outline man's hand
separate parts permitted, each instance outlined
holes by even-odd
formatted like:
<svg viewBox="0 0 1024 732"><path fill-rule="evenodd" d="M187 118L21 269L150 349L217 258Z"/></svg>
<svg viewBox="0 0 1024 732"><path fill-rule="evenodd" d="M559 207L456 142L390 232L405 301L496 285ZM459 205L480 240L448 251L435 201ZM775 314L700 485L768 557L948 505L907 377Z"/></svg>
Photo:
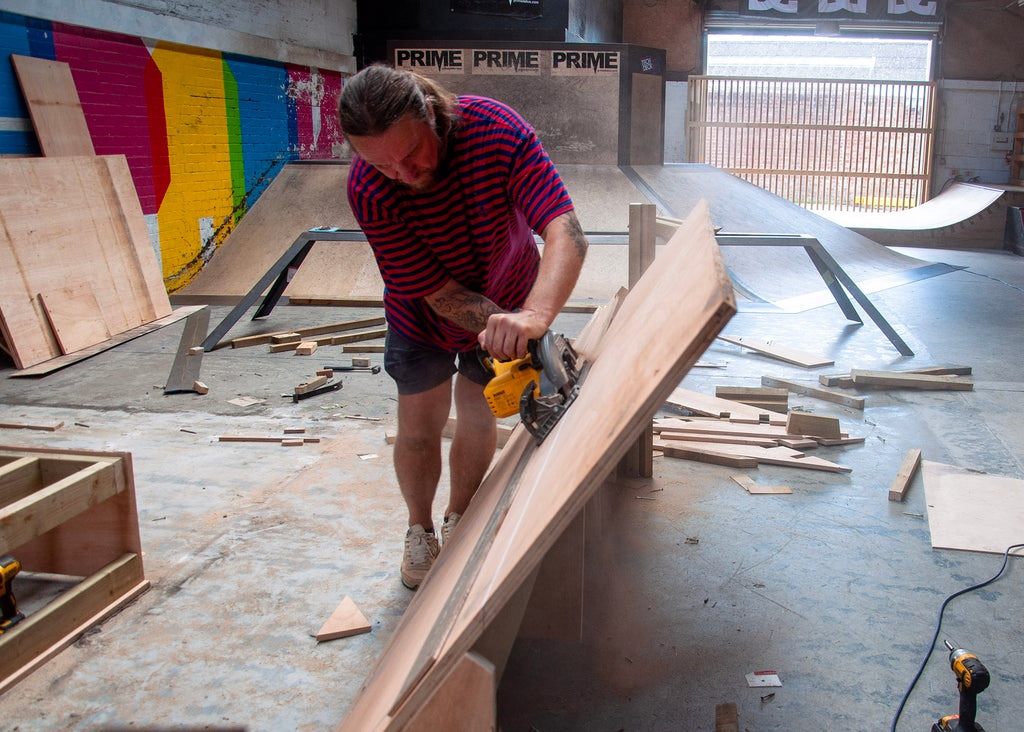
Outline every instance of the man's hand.
<svg viewBox="0 0 1024 732"><path fill-rule="evenodd" d="M493 358L499 361L505 361L526 356L529 341L540 339L548 329L548 322L533 310L522 310L514 313L505 312L493 314L488 318L486 328L479 334L478 339L481 346Z"/></svg>

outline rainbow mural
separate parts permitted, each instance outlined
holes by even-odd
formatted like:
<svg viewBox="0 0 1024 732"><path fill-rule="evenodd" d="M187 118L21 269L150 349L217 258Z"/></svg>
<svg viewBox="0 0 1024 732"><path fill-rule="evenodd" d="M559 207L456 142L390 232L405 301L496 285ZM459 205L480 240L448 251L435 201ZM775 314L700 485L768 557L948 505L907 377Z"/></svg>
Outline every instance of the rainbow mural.
<svg viewBox="0 0 1024 732"><path fill-rule="evenodd" d="M0 52L62 61L70 66L97 155L122 154L126 155L154 245L158 250L168 291L172 293L190 282L285 163L292 160L337 159L342 141L335 111L342 78L339 73L61 24L0 11ZM40 152L11 63L0 64L0 155L36 155Z"/></svg>

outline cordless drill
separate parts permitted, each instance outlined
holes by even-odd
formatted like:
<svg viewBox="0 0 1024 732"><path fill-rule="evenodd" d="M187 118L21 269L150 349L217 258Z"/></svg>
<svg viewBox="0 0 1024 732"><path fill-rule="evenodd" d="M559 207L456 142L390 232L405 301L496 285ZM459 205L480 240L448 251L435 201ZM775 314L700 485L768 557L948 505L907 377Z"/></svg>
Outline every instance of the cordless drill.
<svg viewBox="0 0 1024 732"><path fill-rule="evenodd" d="M949 661L956 678L959 692L959 714L944 717L933 725L932 732L984 732L983 728L975 722L977 707L977 695L986 689L990 682L990 675L987 669L975 655L961 648L956 648L944 639L944 644L950 650Z"/></svg>
<svg viewBox="0 0 1024 732"><path fill-rule="evenodd" d="M3 555L0 559L0 634L7 631L26 616L17 610L16 603L12 588L13 579L21 571L21 565L19 561L10 555Z"/></svg>

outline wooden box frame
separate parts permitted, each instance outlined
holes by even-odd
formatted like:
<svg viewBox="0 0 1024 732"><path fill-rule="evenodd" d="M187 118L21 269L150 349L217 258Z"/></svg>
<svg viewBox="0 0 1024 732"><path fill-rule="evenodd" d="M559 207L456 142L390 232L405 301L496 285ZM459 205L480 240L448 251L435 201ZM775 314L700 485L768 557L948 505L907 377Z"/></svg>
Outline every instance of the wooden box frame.
<svg viewBox="0 0 1024 732"><path fill-rule="evenodd" d="M0 446L0 554L10 554L21 562L23 571L83 577L80 582L0 636L0 693L7 690L94 626L149 588L149 582L144 578L131 453ZM12 586L17 597L17 579Z"/></svg>

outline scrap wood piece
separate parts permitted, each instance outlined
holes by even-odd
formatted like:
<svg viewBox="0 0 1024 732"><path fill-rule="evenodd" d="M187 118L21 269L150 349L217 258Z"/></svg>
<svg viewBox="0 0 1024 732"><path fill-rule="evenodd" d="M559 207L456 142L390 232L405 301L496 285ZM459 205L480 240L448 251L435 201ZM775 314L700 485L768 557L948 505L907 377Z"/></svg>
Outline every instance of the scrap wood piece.
<svg viewBox="0 0 1024 732"><path fill-rule="evenodd" d="M343 349L343 353L353 353L376 354L384 353L385 349L385 345L371 344L362 344L358 345L345 345Z"/></svg>
<svg viewBox="0 0 1024 732"><path fill-rule="evenodd" d="M851 473L852 469L814 456L808 456L798 451L780 446L769 448L721 443L715 447L715 451L735 455L755 458L757 462L761 463L818 470L829 472ZM678 444L683 448L700 449L707 446L703 443L691 443L683 441Z"/></svg>
<svg viewBox="0 0 1024 732"><path fill-rule="evenodd" d="M718 335L718 339L762 354L780 360L806 368L815 368L835 364L834 360L796 349L772 343L767 340L741 336L728 336Z"/></svg>
<svg viewBox="0 0 1024 732"><path fill-rule="evenodd" d="M739 402L728 400L682 388L676 388L665 400L666 404L698 414L719 418L741 417L756 422L764 422L772 419L772 413L768 410L761 409L743 404Z"/></svg>
<svg viewBox="0 0 1024 732"><path fill-rule="evenodd" d="M227 435L221 435L217 438L219 442L274 442L281 443L282 441L289 440L300 439L292 435L275 436L271 435L239 435L229 434ZM301 437L303 443L320 443L320 437Z"/></svg>
<svg viewBox="0 0 1024 732"><path fill-rule="evenodd" d="M888 495L888 500L896 502L903 501L910 484L920 464L922 455L922 451L916 448L909 450L899 470L890 487Z"/></svg>
<svg viewBox="0 0 1024 732"><path fill-rule="evenodd" d="M324 386L328 383L328 377L325 375L321 375L302 383L294 387L294 394L299 395L304 394Z"/></svg>
<svg viewBox="0 0 1024 732"><path fill-rule="evenodd" d="M787 486L766 486L758 484L751 477L744 475L734 475L730 478L746 490L749 494L791 494L792 490Z"/></svg>
<svg viewBox="0 0 1024 732"><path fill-rule="evenodd" d="M314 354L318 348L318 343L311 341L302 341L294 345L295 355L308 356Z"/></svg>
<svg viewBox="0 0 1024 732"><path fill-rule="evenodd" d="M231 340L232 348L236 348L273 343L274 339L298 333L301 339L352 330L357 330L386 324L383 316L337 322L323 325L242 337ZM294 304L294 299L290 302Z"/></svg>
<svg viewBox="0 0 1024 732"><path fill-rule="evenodd" d="M692 432L679 432L670 430L656 431L661 440L684 440L694 442L744 444L765 447L772 447L780 444L781 440L770 438L738 436L725 434L715 434Z"/></svg>
<svg viewBox="0 0 1024 732"><path fill-rule="evenodd" d="M1003 554L1009 546L1020 543L1021 527L1024 523L1024 480L994 475L977 470L922 460L921 465L931 540L933 548L954 549ZM1019 557L1024 551L1016 548L1010 553Z"/></svg>
<svg viewBox="0 0 1024 732"><path fill-rule="evenodd" d="M367 340L373 340L386 337L387 328L363 331L339 336L328 335L309 339L302 343L314 343L318 346L339 345ZM270 345L269 349L271 353L277 353L294 350L302 344L297 342L284 342Z"/></svg>
<svg viewBox="0 0 1024 732"><path fill-rule="evenodd" d="M866 441L864 437L853 437L849 436L844 433L843 437L831 439L827 438L814 438L817 444L824 446L841 446L858 444L862 444Z"/></svg>
<svg viewBox="0 0 1024 732"><path fill-rule="evenodd" d="M653 445L654 449L659 450L667 457L685 459L730 467L745 468L752 468L757 466L757 459L749 456L730 454L710 447L704 444L688 442L673 442L662 440L654 440Z"/></svg>
<svg viewBox="0 0 1024 732"><path fill-rule="evenodd" d="M64 421L60 421L54 424L36 424L9 422L0 422L0 428L13 429L23 429L43 431L55 431L64 426Z"/></svg>
<svg viewBox="0 0 1024 732"><path fill-rule="evenodd" d="M818 438L839 439L842 435L839 419L834 416L808 412L792 411L787 414L786 430L790 433Z"/></svg>
<svg viewBox="0 0 1024 732"><path fill-rule="evenodd" d="M938 366L892 372L897 373L929 375L972 375L972 366L952 365L950 366ZM851 388L855 385L850 374L836 374L834 375L819 375L819 382L824 386L836 386L844 388Z"/></svg>
<svg viewBox="0 0 1024 732"><path fill-rule="evenodd" d="M839 392L800 383L795 381L768 376L761 376L761 385L784 388L791 392L843 405L856 409L863 410L865 405L865 398L850 396ZM820 376L819 381L828 377Z"/></svg>
<svg viewBox="0 0 1024 732"><path fill-rule="evenodd" d="M855 385L888 388L897 388L932 390L973 390L973 380L957 375L932 375L890 371L853 369L850 373Z"/></svg>
<svg viewBox="0 0 1024 732"><path fill-rule="evenodd" d="M659 418L654 421L655 429L662 433L702 433L719 435L773 439L800 439L802 435L789 433L784 425L768 424L761 423L749 424L709 420L695 420L691 421L674 418Z"/></svg>
<svg viewBox="0 0 1024 732"><path fill-rule="evenodd" d="M371 631L371 625L350 597L346 596L316 634L316 641L322 642L369 632Z"/></svg>

